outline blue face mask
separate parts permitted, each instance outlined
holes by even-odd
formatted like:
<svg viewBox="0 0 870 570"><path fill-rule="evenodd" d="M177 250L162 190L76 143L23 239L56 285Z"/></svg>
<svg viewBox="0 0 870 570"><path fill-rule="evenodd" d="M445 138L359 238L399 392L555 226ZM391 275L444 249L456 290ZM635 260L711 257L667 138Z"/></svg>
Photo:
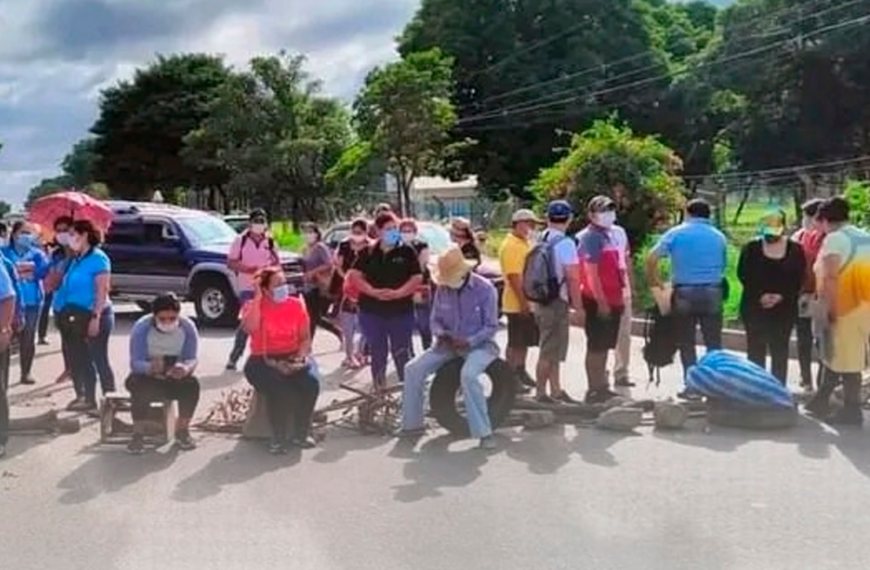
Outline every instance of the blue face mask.
<svg viewBox="0 0 870 570"><path fill-rule="evenodd" d="M386 231L383 235L383 240L386 245L391 246L398 246L401 242L401 232L397 229L391 229Z"/></svg>
<svg viewBox="0 0 870 570"><path fill-rule="evenodd" d="M288 284L284 284L274 288L271 293L273 301L277 303L282 303L288 299L290 295L290 288Z"/></svg>
<svg viewBox="0 0 870 570"><path fill-rule="evenodd" d="M31 234L21 234L15 238L16 245L22 248L28 248L32 247L35 243L35 236Z"/></svg>

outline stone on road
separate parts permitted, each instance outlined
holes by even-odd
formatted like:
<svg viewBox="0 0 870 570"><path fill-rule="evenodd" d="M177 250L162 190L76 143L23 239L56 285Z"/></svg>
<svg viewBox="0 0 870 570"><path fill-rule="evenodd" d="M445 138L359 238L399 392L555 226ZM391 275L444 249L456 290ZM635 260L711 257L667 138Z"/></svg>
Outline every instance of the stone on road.
<svg viewBox="0 0 870 570"><path fill-rule="evenodd" d="M542 430L508 428L498 431L498 452L483 454L472 440L454 441L439 429L415 444L332 429L320 448L298 455L270 457L259 443L222 435L197 433L199 449L181 454L166 448L138 457L127 456L122 446L99 446L95 420L85 419L78 435L13 437L7 459L0 461L0 567L17 570L46 569L82 570L295 569L305 570L518 569L771 570L805 568L857 569L867 567L861 532L870 526L870 449L867 434L852 429L838 432L803 418L793 430L757 433L716 427L706 431L704 420L690 419L682 430L669 432L644 425L627 434L557 424ZM37 357L35 387L14 386L10 393L17 406L51 409L72 399L70 386L51 384L61 367L57 337ZM225 390L244 385L241 376L221 370L231 343L231 331L206 331L201 346L202 412ZM336 397L338 383L347 379L335 339L323 332L317 334L316 351L327 380L322 404ZM564 373L567 390L577 398L584 393L582 332L572 331L572 350ZM124 380L130 317L122 317L111 352L119 380ZM635 388L635 397L663 399L679 390L679 369L671 366L660 389ZM645 377L638 350L633 367L642 381Z"/></svg>

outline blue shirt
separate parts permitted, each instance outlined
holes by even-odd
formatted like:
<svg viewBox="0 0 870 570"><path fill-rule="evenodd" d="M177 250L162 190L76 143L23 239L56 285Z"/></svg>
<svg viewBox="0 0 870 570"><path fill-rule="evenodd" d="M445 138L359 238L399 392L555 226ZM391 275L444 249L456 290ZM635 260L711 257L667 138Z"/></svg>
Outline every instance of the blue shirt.
<svg viewBox="0 0 870 570"><path fill-rule="evenodd" d="M492 341L499 329L498 312L498 296L495 288L489 280L475 273L470 273L470 278L464 286L458 289L453 289L442 286L437 287L433 299L431 319L431 328L434 338L447 335L466 340L472 349L484 343Z"/></svg>
<svg viewBox="0 0 870 570"><path fill-rule="evenodd" d="M7 269L7 263L0 264L0 301L4 301L16 295L16 292L13 280Z"/></svg>
<svg viewBox="0 0 870 570"><path fill-rule="evenodd" d="M96 305L96 280L97 276L111 272L111 263L107 255L100 248L93 248L85 254L69 261L60 286L55 295L55 309L62 310L67 307L75 306L93 311Z"/></svg>
<svg viewBox="0 0 870 570"><path fill-rule="evenodd" d="M712 225L709 220L700 218L688 218L685 222L668 230L661 238L653 250L658 257L671 259L672 272L674 285L720 285L725 273L727 250L727 240L724 234Z"/></svg>
<svg viewBox="0 0 870 570"><path fill-rule="evenodd" d="M556 277L560 284L560 296L563 300L568 301L569 297L565 274L566 266L579 266L579 257L575 240L566 235L563 231L551 228L547 228L541 236L541 240L545 243L550 243L557 242L553 249L553 263Z"/></svg>
<svg viewBox="0 0 870 570"><path fill-rule="evenodd" d="M44 296L42 282L46 275L49 267L48 261L44 253L37 246L32 246L21 252L14 246L10 245L2 249L2 253L14 264L25 262L32 262L35 266L33 276L25 278L20 277L18 282L22 306L26 308L37 308L41 306Z"/></svg>
<svg viewBox="0 0 870 570"><path fill-rule="evenodd" d="M23 307L16 267L4 254L0 253L0 260L2 267L0 271L5 277L8 282L7 288L0 287L0 301L10 296L15 296L15 315L13 321L16 327L20 326L23 322Z"/></svg>

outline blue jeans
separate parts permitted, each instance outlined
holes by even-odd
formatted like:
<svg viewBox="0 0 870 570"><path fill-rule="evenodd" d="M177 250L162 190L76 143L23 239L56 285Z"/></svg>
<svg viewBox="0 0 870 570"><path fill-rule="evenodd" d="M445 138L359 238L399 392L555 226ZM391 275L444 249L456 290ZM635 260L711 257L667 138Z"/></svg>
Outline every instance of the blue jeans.
<svg viewBox="0 0 870 570"><path fill-rule="evenodd" d="M248 343L249 336L241 324L240 324L235 333L234 344L229 357L228 364L235 367L239 360L243 355ZM254 291L243 291L239 293L239 303L242 305L254 298Z"/></svg>
<svg viewBox="0 0 870 570"><path fill-rule="evenodd" d="M91 373L85 376L85 396L89 402L96 401L96 385L98 376L103 396L116 390L115 377L109 358L109 341L115 325L115 317L113 309L110 304L103 310L100 320L100 329L97 337L89 338L87 342L91 365Z"/></svg>
<svg viewBox="0 0 870 570"><path fill-rule="evenodd" d="M403 388L402 411L402 426L405 431L423 428L425 389L428 378L448 362L458 357L464 358L460 376L466 414L471 436L476 439L491 436L492 430L488 414L487 401L479 378L499 355L499 348L495 342L489 341L462 355L452 350L437 346L415 357L405 368L405 382Z"/></svg>
<svg viewBox="0 0 870 570"><path fill-rule="evenodd" d="M35 355L35 348L37 327L41 311L41 306L37 305L38 306L26 307L24 311L24 325L18 336L19 342L19 357L20 379L23 381L29 378L30 376Z"/></svg>
<svg viewBox="0 0 870 570"><path fill-rule="evenodd" d="M411 347L414 322L414 313L409 309L406 313L386 315L364 311L358 313L360 326L371 353L371 372L374 384L378 386L384 386L386 382L387 355L391 353L400 383L404 381L404 369L411 356Z"/></svg>
<svg viewBox="0 0 870 570"><path fill-rule="evenodd" d="M358 351L363 352L366 338L362 335L359 323L359 317L357 312L343 311L339 315L339 321L342 332L346 359L351 360ZM359 340L357 343L356 338L359 333Z"/></svg>

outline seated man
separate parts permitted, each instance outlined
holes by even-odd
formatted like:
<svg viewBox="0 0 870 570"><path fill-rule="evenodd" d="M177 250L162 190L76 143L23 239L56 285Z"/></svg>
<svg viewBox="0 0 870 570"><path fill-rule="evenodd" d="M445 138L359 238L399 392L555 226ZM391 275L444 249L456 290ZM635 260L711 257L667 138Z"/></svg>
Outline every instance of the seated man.
<svg viewBox="0 0 870 570"><path fill-rule="evenodd" d="M200 384L193 374L197 365L198 331L190 319L180 316L180 302L172 293L158 296L153 303L153 314L144 316L135 323L130 335L130 362L131 374L125 384L131 395L134 436L128 447L129 452L136 455L144 453L144 432L143 421L147 419L150 404L155 401L178 400L178 418L176 425L175 442L180 449L189 450L194 448L195 444L189 433L189 426L200 397Z"/></svg>
<svg viewBox="0 0 870 570"><path fill-rule="evenodd" d="M487 450L495 449L485 395L479 377L499 355L499 349L494 339L498 329L498 303L496 289L488 280L472 271L477 262L473 260L466 260L458 246L452 248L440 256L432 278L437 287L433 300L431 321L432 333L436 340L435 345L407 364L403 389L403 408L402 429L398 436L405 438L418 437L424 433L424 392L427 378L452 359L459 357L464 359L461 375L461 383L467 417L472 437L480 439L480 447Z"/></svg>

